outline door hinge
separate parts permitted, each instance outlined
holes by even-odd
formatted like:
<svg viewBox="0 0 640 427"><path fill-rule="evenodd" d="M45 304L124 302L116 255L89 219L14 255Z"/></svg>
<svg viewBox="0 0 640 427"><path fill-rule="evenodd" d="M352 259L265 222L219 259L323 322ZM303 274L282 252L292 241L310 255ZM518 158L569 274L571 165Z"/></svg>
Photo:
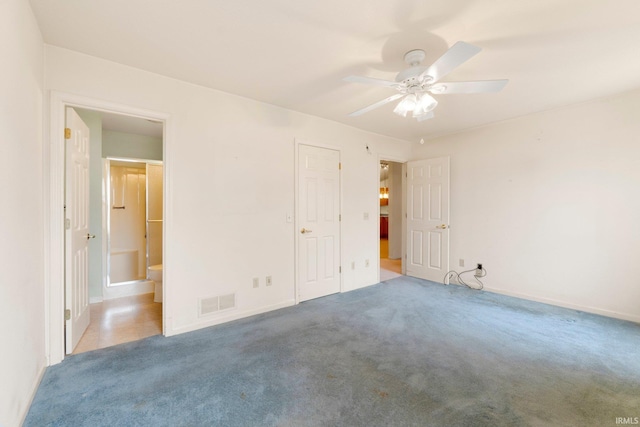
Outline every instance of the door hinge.
<svg viewBox="0 0 640 427"><path fill-rule="evenodd" d="M339 221L341 221L341 214L339 214Z"/></svg>
<svg viewBox="0 0 640 427"><path fill-rule="evenodd" d="M65 140L66 139L70 139L71 137L71 129L69 128L65 128L64 133Z"/></svg>
<svg viewBox="0 0 640 427"><path fill-rule="evenodd" d="M71 228L71 224L70 219L66 218L68 219L65 219L65 229L69 229Z"/></svg>
<svg viewBox="0 0 640 427"><path fill-rule="evenodd" d="M341 266L339 266L339 273L341 273Z"/></svg>
<svg viewBox="0 0 640 427"><path fill-rule="evenodd" d="M341 170L341 162L339 162L339 166L338 169Z"/></svg>
<svg viewBox="0 0 640 427"><path fill-rule="evenodd" d="M71 310L69 309L65 309L65 321L67 321L71 319Z"/></svg>

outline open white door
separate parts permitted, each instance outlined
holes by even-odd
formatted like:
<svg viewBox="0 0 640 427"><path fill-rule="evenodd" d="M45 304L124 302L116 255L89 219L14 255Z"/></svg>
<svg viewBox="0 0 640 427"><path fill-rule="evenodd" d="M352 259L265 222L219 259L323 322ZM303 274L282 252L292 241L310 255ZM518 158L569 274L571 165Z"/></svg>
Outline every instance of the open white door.
<svg viewBox="0 0 640 427"><path fill-rule="evenodd" d="M340 187L340 153L334 150L304 145L300 144L298 154L298 196L297 200L298 272L298 294L299 302L340 292L340 225L339 221L340 209L339 197Z"/></svg>
<svg viewBox="0 0 640 427"><path fill-rule="evenodd" d="M406 275L442 283L445 275L449 269L449 157L439 158L407 162L407 250Z"/></svg>
<svg viewBox="0 0 640 427"><path fill-rule="evenodd" d="M93 237L89 232L89 129L73 108L66 107L66 127L65 132L66 152L65 213L65 317L65 347L67 355L72 353L89 324L90 320L88 285L88 240Z"/></svg>

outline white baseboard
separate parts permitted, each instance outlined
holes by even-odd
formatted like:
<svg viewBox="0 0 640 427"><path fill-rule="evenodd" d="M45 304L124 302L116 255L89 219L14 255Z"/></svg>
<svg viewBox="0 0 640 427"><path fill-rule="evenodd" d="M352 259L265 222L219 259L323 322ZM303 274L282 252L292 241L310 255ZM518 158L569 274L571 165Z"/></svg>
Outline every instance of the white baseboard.
<svg viewBox="0 0 640 427"><path fill-rule="evenodd" d="M124 297L145 294L154 292L155 288L155 282L148 280L116 286L107 287L103 289L103 300L107 300Z"/></svg>
<svg viewBox="0 0 640 427"><path fill-rule="evenodd" d="M199 318L196 322L176 328L167 328L165 336L171 336L193 331L208 327L260 314L295 305L295 300L292 299L276 304L239 312L230 312L226 315L213 318Z"/></svg>
<svg viewBox="0 0 640 427"><path fill-rule="evenodd" d="M99 303L103 301L103 297L90 297L89 304Z"/></svg>
<svg viewBox="0 0 640 427"><path fill-rule="evenodd" d="M619 312L587 306L569 303L549 298L536 296L495 288L484 287L483 290L495 293L548 304L561 307L600 315L608 317L640 323L640 316L632 314Z"/></svg>
<svg viewBox="0 0 640 427"><path fill-rule="evenodd" d="M43 378L47 368L46 359L45 359L41 368L38 373L32 386L30 394L30 398L28 399L28 403L21 413L20 417L20 421L18 425L23 425L30 408L32 404L40 384Z"/></svg>
<svg viewBox="0 0 640 427"><path fill-rule="evenodd" d="M379 283L381 282L378 281L374 282L365 282L361 283L349 288L344 287L341 291L341 293L348 292L368 287Z"/></svg>

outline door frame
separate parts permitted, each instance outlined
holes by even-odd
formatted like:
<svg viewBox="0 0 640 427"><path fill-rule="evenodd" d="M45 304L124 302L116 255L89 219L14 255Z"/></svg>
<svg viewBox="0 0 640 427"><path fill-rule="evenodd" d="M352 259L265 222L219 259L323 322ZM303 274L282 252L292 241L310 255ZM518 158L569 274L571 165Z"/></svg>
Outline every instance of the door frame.
<svg viewBox="0 0 640 427"><path fill-rule="evenodd" d="M320 148L334 150L339 153L340 163L342 163L342 151L340 147L324 143L313 142L298 138L294 138L294 227L293 231L294 249L294 300L296 305L300 303L299 292L300 285L299 280L299 248L297 231L300 227L299 202L298 192L299 188L299 145L305 145ZM343 272L341 270L343 256L342 221L339 221L339 249L340 253L339 262L340 293L344 292ZM339 215L342 215L343 200L342 175L342 171L340 168L339 173Z"/></svg>
<svg viewBox="0 0 640 427"><path fill-rule="evenodd" d="M406 221L406 207L407 190L406 169L409 158L404 156L399 156L390 154L378 153L377 165L376 170L377 174L375 180L376 185L375 192L377 199L380 191L379 185L380 179L380 163L383 161L389 161L402 164L401 184L402 188L402 200L401 229L401 271L402 275L406 275L406 240L407 236ZM376 240L378 243L377 253L380 254L380 206L378 202L378 207L377 218L378 218L376 230L374 230L377 236ZM376 257L377 263L377 283L380 283L380 257Z"/></svg>
<svg viewBox="0 0 640 427"><path fill-rule="evenodd" d="M45 234L44 238L45 344L46 362L48 366L62 362L65 356L64 335L65 286L64 267L65 260L64 229L65 143L64 135L66 107L80 108L109 113L121 114L146 119L161 121L163 125L163 159L165 167L163 171L164 211L163 233L166 237L167 225L170 221L170 213L167 209L170 204L171 196L170 179L171 163L168 158L168 149L173 138L173 123L169 114L51 90L49 106L49 126L44 138L43 155L44 180L43 184L44 202L44 224ZM168 331L166 321L170 306L167 289L170 285L165 268L163 283L164 288L163 319L163 336ZM170 251L163 244L163 265L170 256Z"/></svg>

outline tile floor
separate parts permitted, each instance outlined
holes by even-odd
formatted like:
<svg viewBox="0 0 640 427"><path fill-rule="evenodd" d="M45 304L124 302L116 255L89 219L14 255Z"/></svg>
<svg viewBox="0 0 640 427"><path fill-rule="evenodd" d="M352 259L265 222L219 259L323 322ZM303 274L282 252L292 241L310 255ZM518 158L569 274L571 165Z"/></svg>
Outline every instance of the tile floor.
<svg viewBox="0 0 640 427"><path fill-rule="evenodd" d="M73 353L75 354L137 340L162 333L162 303L153 303L154 293L108 300L90 305L90 312L91 322Z"/></svg>

